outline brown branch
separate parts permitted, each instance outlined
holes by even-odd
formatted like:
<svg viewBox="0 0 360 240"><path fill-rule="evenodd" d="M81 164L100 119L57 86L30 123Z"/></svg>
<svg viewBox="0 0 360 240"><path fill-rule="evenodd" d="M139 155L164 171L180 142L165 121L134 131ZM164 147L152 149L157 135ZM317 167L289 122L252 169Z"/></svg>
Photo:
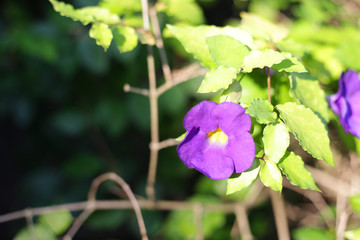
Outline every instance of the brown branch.
<svg viewBox="0 0 360 240"><path fill-rule="evenodd" d="M30 208L5 214L0 216L0 223L8 222L26 217L27 211L31 212L32 216L37 216L48 213L54 212L65 209L69 211L80 211L85 209L88 205L88 201L84 201L82 202L70 203L51 206L34 208ZM173 210L192 210L195 203L191 202L183 201L167 201L165 200L153 202L149 200L138 200L138 204L141 209L156 210L168 211ZM106 210L125 209L129 209L133 208L131 202L128 200L95 200L94 203L94 208L97 210ZM200 203L204 211L208 212L212 212L233 213L235 208L238 203L227 203L208 203L206 204ZM250 203L245 204L246 208L252 208L256 203Z"/></svg>
<svg viewBox="0 0 360 240"><path fill-rule="evenodd" d="M250 227L247 215L246 208L243 204L238 204L235 208L236 221L238 225L239 231L240 229L241 239L246 240L252 240L253 238L252 234L251 233Z"/></svg>
<svg viewBox="0 0 360 240"><path fill-rule="evenodd" d="M154 6L151 6L149 10L149 14L151 21L155 37L155 43L157 47L159 52L160 58L162 64L162 68L165 80L168 84L172 82L172 76L170 68L168 62L167 58L161 33L161 31L158 19L156 10Z"/></svg>
<svg viewBox="0 0 360 240"><path fill-rule="evenodd" d="M88 201L92 204L90 205L95 207L95 204L93 204L96 200L96 195L99 185L103 182L107 180L111 180L117 183L123 189L127 196L135 212L140 231L143 240L147 240L148 239L144 222L138 202L130 188L126 182L119 176L114 173L106 173L102 175L101 175L95 179L94 180L90 189L88 196Z"/></svg>
<svg viewBox="0 0 360 240"><path fill-rule="evenodd" d="M147 52L148 50L147 59L148 72L149 84L149 89L150 111L150 120L151 136L151 140L150 145L155 145L159 143L158 103L157 94L156 78L155 69L155 65L152 46L147 45ZM156 176L156 172L158 157L158 150L150 148L150 155L148 175L147 182L146 191L147 195L150 200L155 201L155 192L154 187ZM149 14L149 8L147 0L141 0L143 24L146 31L150 31Z"/></svg>
<svg viewBox="0 0 360 240"><path fill-rule="evenodd" d="M310 200L318 211L321 216L323 217L324 221L328 228L331 228L331 224L329 221L329 216L326 215L323 210L329 207L325 200L319 192L311 190L305 190L293 185L288 182L290 181L284 181L283 184L283 186L296 192L302 195Z"/></svg>
<svg viewBox="0 0 360 240"><path fill-rule="evenodd" d="M80 215L78 218L76 218L71 227L63 238L63 240L72 240L72 239L89 216L95 211L95 205L93 201L88 201L87 204L86 208L84 210Z"/></svg>
<svg viewBox="0 0 360 240"><path fill-rule="evenodd" d="M321 170L315 168L308 165L306 165L306 167L311 173L316 183L326 188L327 189L332 191L333 193L342 195L346 197L349 195L349 184L345 181L339 177L335 177ZM354 191L360 192L360 188L356 186L354 186Z"/></svg>
<svg viewBox="0 0 360 240"><path fill-rule="evenodd" d="M29 229L31 238L32 240L36 240L37 238L37 237L35 233L33 222L33 216L32 212L27 209L25 211L25 216L27 225Z"/></svg>
<svg viewBox="0 0 360 240"><path fill-rule="evenodd" d="M132 87L128 84L125 84L123 88L124 92L130 92L140 94L145 96L149 96L149 91L147 89L143 89Z"/></svg>
<svg viewBox="0 0 360 240"><path fill-rule="evenodd" d="M203 208L201 204L197 203L193 205L194 217L195 228L196 232L195 236L195 240L203 240L204 238L203 232L202 221Z"/></svg>
<svg viewBox="0 0 360 240"><path fill-rule="evenodd" d="M277 231L279 240L290 240L290 235L288 227L288 223L286 214L285 205L282 196L277 192L270 189L269 188L271 200L273 208L276 226Z"/></svg>
<svg viewBox="0 0 360 240"><path fill-rule="evenodd" d="M167 82L159 87L158 87L157 91L157 95L160 96L161 95L166 91L175 86L179 84L187 81L193 78L205 75L209 69L201 67L202 66L198 63L194 63L178 70L176 70L172 71L172 82L169 83Z"/></svg>
<svg viewBox="0 0 360 240"><path fill-rule="evenodd" d="M150 149L153 148L155 150L160 150L168 147L175 146L179 144L179 141L175 139L166 139L168 140L164 140L156 144L154 144L150 145Z"/></svg>

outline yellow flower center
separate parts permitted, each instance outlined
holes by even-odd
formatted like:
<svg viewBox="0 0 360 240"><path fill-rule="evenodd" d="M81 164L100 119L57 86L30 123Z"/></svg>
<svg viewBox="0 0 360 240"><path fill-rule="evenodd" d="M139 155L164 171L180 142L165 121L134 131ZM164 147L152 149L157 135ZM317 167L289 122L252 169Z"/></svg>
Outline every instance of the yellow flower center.
<svg viewBox="0 0 360 240"><path fill-rule="evenodd" d="M219 128L215 130L208 133L207 136L209 143L215 143L221 145L226 145L228 142L228 136L218 127Z"/></svg>

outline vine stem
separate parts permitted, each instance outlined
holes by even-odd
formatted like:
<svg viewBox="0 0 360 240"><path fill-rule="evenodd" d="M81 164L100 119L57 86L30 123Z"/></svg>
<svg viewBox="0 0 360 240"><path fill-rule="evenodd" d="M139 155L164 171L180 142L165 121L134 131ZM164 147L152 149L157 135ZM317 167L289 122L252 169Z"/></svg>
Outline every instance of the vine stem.
<svg viewBox="0 0 360 240"><path fill-rule="evenodd" d="M271 200L273 208L276 226L277 231L279 240L290 240L290 233L288 227L288 223L286 214L284 201L281 195L277 192L269 188Z"/></svg>
<svg viewBox="0 0 360 240"><path fill-rule="evenodd" d="M150 200L155 201L155 192L154 187L156 176L156 172L158 157L158 149L152 146L157 146L159 143L159 131L158 108L158 100L156 82L155 65L153 51L152 46L147 45L147 64L148 68L149 88L150 114L151 141L150 144L150 159L146 190L147 195ZM142 11L143 23L145 31L150 31L149 11L148 0L141 0L142 7Z"/></svg>
<svg viewBox="0 0 360 240"><path fill-rule="evenodd" d="M271 104L271 81L270 70L267 66L265 69L265 71L267 75L267 79L268 93L268 99Z"/></svg>

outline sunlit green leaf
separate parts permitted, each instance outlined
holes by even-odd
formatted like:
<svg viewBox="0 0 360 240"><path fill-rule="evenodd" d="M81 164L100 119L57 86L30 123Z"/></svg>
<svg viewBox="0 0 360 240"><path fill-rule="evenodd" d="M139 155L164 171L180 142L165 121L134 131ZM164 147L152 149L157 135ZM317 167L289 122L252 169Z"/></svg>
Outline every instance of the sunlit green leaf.
<svg viewBox="0 0 360 240"><path fill-rule="evenodd" d="M185 139L187 132L184 133L175 139L176 140L180 142L181 141L184 139Z"/></svg>
<svg viewBox="0 0 360 240"><path fill-rule="evenodd" d="M112 40L113 36L112 32L108 26L108 25L101 23L94 23L91 28L89 32L90 37L96 40L96 44L102 46L105 50L106 51L110 45Z"/></svg>
<svg viewBox="0 0 360 240"><path fill-rule="evenodd" d="M245 29L250 31L256 35L263 35L263 37L274 42L277 42L283 39L287 36L288 32L288 30L283 26L279 24L275 24L255 14L246 12L242 12L241 15L242 20L242 24Z"/></svg>
<svg viewBox="0 0 360 240"><path fill-rule="evenodd" d="M193 25L198 25L204 23L205 18L202 11L201 7L194 1L174 0L170 0L167 7L166 12L169 16L174 18L177 21L184 22Z"/></svg>
<svg viewBox="0 0 360 240"><path fill-rule="evenodd" d="M126 26L117 26L114 30L114 39L118 48L121 53L127 52L132 50L137 46L138 42L138 36L134 28L133 28Z"/></svg>
<svg viewBox="0 0 360 240"><path fill-rule="evenodd" d="M282 184L282 176L280 171L276 164L277 163L275 163L271 161L267 160L265 161L261 161L260 168L260 178L264 185L268 187L269 187L275 191L279 191L281 193L283 185Z"/></svg>
<svg viewBox="0 0 360 240"><path fill-rule="evenodd" d="M277 123L279 124L273 124L267 125L264 129L263 136L262 141L263 139L264 149L265 153L269 160L274 161L272 162L278 163L279 161L283 156L290 143L290 138L289 133L285 125L281 123Z"/></svg>
<svg viewBox="0 0 360 240"><path fill-rule="evenodd" d="M319 228L311 227L304 227L296 229L292 232L293 239L295 240L335 240L336 238L335 234L332 233Z"/></svg>
<svg viewBox="0 0 360 240"><path fill-rule="evenodd" d="M141 0L101 0L99 4L100 7L106 8L110 10L113 13L118 15L123 14L130 14L134 12L141 12L142 8L141 4Z"/></svg>
<svg viewBox="0 0 360 240"><path fill-rule="evenodd" d="M292 152L287 152L285 156L281 159L278 165L281 170L286 176L289 180L291 184L298 186L303 189L309 189L313 190L320 191L316 185L310 172L306 169L303 161L300 156L299 156Z"/></svg>
<svg viewBox="0 0 360 240"><path fill-rule="evenodd" d="M72 222L72 217L71 213L67 210L66 211L65 209L60 211L44 214L40 216L39 221L41 223L45 226L47 226L57 235L59 235L63 233L68 229Z"/></svg>
<svg viewBox="0 0 360 240"><path fill-rule="evenodd" d="M289 78L290 78L291 87L291 91L293 95L299 102L301 104L313 110L318 116L322 118L326 121L328 121L328 104L325 97L325 94L318 81L308 73L302 73L300 74L296 73L292 73Z"/></svg>
<svg viewBox="0 0 360 240"><path fill-rule="evenodd" d="M260 168L260 163L259 161L256 157L251 167L247 170L241 173L238 177L230 178L227 181L227 188L226 195L231 194L244 189L250 185L258 176Z"/></svg>
<svg viewBox="0 0 360 240"><path fill-rule="evenodd" d="M349 230L344 233L344 237L348 240L359 240L360 238L360 228L356 228L358 229L350 230Z"/></svg>
<svg viewBox="0 0 360 240"><path fill-rule="evenodd" d="M274 109L270 102L268 100L257 98L252 101L250 105L247 109L247 113L251 116L256 118L257 122L261 124L265 124L273 122L277 119L277 115L274 111Z"/></svg>
<svg viewBox="0 0 360 240"><path fill-rule="evenodd" d="M249 52L248 47L243 44L239 41L231 37L223 35L218 35L206 38L206 42L211 56L217 66L232 67L236 69L240 69L243 63L245 57Z"/></svg>
<svg viewBox="0 0 360 240"><path fill-rule="evenodd" d="M278 64L282 62L282 61L287 58L282 54L279 52L275 51L271 49L267 49L263 50L254 50L249 53L245 58L244 62L243 63L243 70L246 72L250 72L255 68L259 68L270 67L274 65L274 64Z"/></svg>
<svg viewBox="0 0 360 240"><path fill-rule="evenodd" d="M120 22L120 18L116 14L112 14L107 8L103 8L94 6L85 7L80 9L74 9L72 5L71 4L67 4L63 2L54 0L49 0L52 4L54 8L55 11L60 13L60 15L72 18L75 21L80 21L85 25L96 22L99 23L111 24L115 24Z"/></svg>
<svg viewBox="0 0 360 240"><path fill-rule="evenodd" d="M274 64L271 68L272 70L276 70L280 72L282 71L291 73L294 72L300 73L307 72L307 71L302 63L294 57L290 56L292 55L288 53L281 53L287 58L277 64Z"/></svg>
<svg viewBox="0 0 360 240"><path fill-rule="evenodd" d="M302 105L298 105L295 103L290 102L285 104L275 106L280 111L280 117L284 122L291 132L293 132L295 136L299 141L304 150L310 153L313 157L324 160L326 162L331 165L334 165L334 159L330 147L330 141L325 127L317 115L309 109Z"/></svg>
<svg viewBox="0 0 360 240"><path fill-rule="evenodd" d="M197 59L201 62L201 64L207 67L212 68L216 67L215 63L212 59L209 53L205 40L205 38L209 36L217 27L211 26L192 27L188 26L178 26L168 25L168 27L175 36L181 43L187 52L193 55Z"/></svg>
<svg viewBox="0 0 360 240"><path fill-rule="evenodd" d="M220 102L231 102L238 103L241 97L242 91L241 85L240 85L238 81L233 81L225 91L221 94L220 98Z"/></svg>
<svg viewBox="0 0 360 240"><path fill-rule="evenodd" d="M206 38L217 35L224 35L229 36L233 38L250 47L254 46L251 35L247 32L239 28L231 27L227 27L203 26L192 27L190 26L181 26L167 25L171 31L180 42L183 46L186 51L191 54L197 59L201 62L201 64L211 69L216 67L215 63L212 59L209 52L208 48L206 44Z"/></svg>
<svg viewBox="0 0 360 240"><path fill-rule="evenodd" d="M215 92L221 89L226 89L233 81L236 77L238 71L234 68L218 67L219 68L212 69L207 73L198 90L198 93L204 93Z"/></svg>
<svg viewBox="0 0 360 240"><path fill-rule="evenodd" d="M351 205L353 210L356 212L360 213L360 194L353 196L349 198L350 202Z"/></svg>

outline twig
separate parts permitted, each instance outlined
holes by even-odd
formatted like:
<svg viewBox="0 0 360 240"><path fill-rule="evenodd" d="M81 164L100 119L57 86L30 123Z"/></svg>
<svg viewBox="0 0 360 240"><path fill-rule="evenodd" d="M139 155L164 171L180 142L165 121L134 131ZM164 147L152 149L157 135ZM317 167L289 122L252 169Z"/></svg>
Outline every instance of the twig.
<svg viewBox="0 0 360 240"><path fill-rule="evenodd" d="M343 195L343 196L347 197L349 194L349 185L343 180L339 178L337 178L325 172L312 167L308 165L306 165L306 167L311 173L316 183L337 194ZM360 191L359 187L354 186L354 191Z"/></svg>
<svg viewBox="0 0 360 240"><path fill-rule="evenodd" d="M27 211L31 212L32 216L36 216L57 211L66 209L70 211L80 211L85 209L88 205L88 201L84 201L82 202L77 202L44 207L34 208L30 208L5 214L0 216L0 223L8 222L26 217ZM138 200L138 204L141 209L170 211L168 210L192 210L194 204L186 201L165 201L165 200L153 202L148 200ZM94 208L97 210L131 209L133 204L128 200L95 200L94 203ZM208 212L212 212L233 213L235 208L238 203L219 203L213 204L210 203L206 204L201 204L204 211ZM246 208L250 208L256 205L258 203L251 203L249 202L246 206Z"/></svg>
<svg viewBox="0 0 360 240"><path fill-rule="evenodd" d="M102 175L101 175L95 179L94 180L88 195L88 199L90 203L94 203L96 200L96 193L100 184L105 181L107 180L111 180L115 182L122 187L122 188L126 194L135 212L140 231L143 240L147 240L148 239L144 222L138 202L130 188L126 182L119 176L114 173L106 173ZM95 206L95 204L91 206Z"/></svg>
<svg viewBox="0 0 360 240"><path fill-rule="evenodd" d="M150 145L150 148L155 148L153 149L159 150L169 147L178 145L179 143L179 141L175 139L171 139L173 138L165 140L164 140L158 143L159 144Z"/></svg>
<svg viewBox="0 0 360 240"><path fill-rule="evenodd" d="M63 238L63 240L72 240L72 239L89 216L95 211L95 206L94 201L88 201L87 204L86 208L84 210L80 215L73 223L71 227Z"/></svg>
<svg viewBox="0 0 360 240"><path fill-rule="evenodd" d="M123 89L125 93L126 92L130 92L140 94L145 96L149 96L149 91L147 89L143 89L132 87L128 84L125 84Z"/></svg>
<svg viewBox="0 0 360 240"><path fill-rule="evenodd" d="M205 75L207 73L208 69L204 68L203 69L199 63L195 63L178 70L174 70L172 73L172 82L170 83L167 82L159 87L158 87L157 91L157 95L159 96L163 94L166 91L175 86L179 84L187 81L193 78Z"/></svg>
<svg viewBox="0 0 360 240"><path fill-rule="evenodd" d="M196 240L203 240L204 238L203 232L202 221L203 208L201 204L197 203L195 203L193 208L194 214L195 232L196 230L195 239Z"/></svg>
<svg viewBox="0 0 360 240"><path fill-rule="evenodd" d="M267 75L267 79L268 93L268 100L271 104L271 79L270 70L267 66L265 69Z"/></svg>
<svg viewBox="0 0 360 240"><path fill-rule="evenodd" d="M162 68L165 80L168 84L172 82L172 76L170 68L168 62L166 54L164 47L163 39L162 39L160 27L158 19L156 10L154 6L153 6L149 8L149 13L155 37L156 42L155 42L157 47L159 51L160 59L162 64Z"/></svg>
<svg viewBox="0 0 360 240"><path fill-rule="evenodd" d="M276 226L277 231L279 240L290 240L290 235L288 227L288 224L284 202L282 196L277 192L270 189L269 188L271 200L273 208Z"/></svg>
<svg viewBox="0 0 360 240"><path fill-rule="evenodd" d="M310 200L318 211L320 215L322 215L324 221L328 228L331 228L331 224L329 221L329 216L326 216L324 212L323 211L324 208L328 208L328 205L325 200L319 192L311 190L305 190L291 184L287 181L283 181L283 186L296 192L304 196Z"/></svg>
<svg viewBox="0 0 360 240"><path fill-rule="evenodd" d="M239 203L235 208L236 221L238 225L239 231L240 229L241 239L246 240L252 240L253 238L252 234L251 233L250 226L248 220L246 209L246 208L243 204Z"/></svg>
<svg viewBox="0 0 360 240"><path fill-rule="evenodd" d="M159 127L158 118L157 89L156 84L155 65L152 46L147 45L147 49L148 53L147 58L148 73L149 81L149 89L150 111L151 133L151 140L150 145L155 145L159 143ZM148 198L153 201L155 201L155 192L154 187L156 176L156 172L158 157L158 150L150 147L150 159L148 175L146 190ZM142 13L144 29L147 31L150 30L149 17L149 9L147 0L141 0L142 8Z"/></svg>
<svg viewBox="0 0 360 240"><path fill-rule="evenodd" d="M37 237L35 233L33 222L33 215L31 211L27 209L25 211L25 216L28 228L29 228L30 234L32 240L36 240L37 238Z"/></svg>

